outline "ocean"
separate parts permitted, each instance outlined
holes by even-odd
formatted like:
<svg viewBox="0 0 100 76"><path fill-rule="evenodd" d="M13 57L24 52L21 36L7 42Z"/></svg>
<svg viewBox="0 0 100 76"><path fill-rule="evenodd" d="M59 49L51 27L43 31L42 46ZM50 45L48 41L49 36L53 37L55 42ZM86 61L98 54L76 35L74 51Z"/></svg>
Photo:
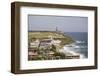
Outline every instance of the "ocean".
<svg viewBox="0 0 100 76"><path fill-rule="evenodd" d="M70 36L74 41L75 39L75 44L74 42L70 48L70 46L66 46L67 48L67 50L77 53L79 53L82 57L83 58L88 58L88 33L86 32L66 32L65 35Z"/></svg>

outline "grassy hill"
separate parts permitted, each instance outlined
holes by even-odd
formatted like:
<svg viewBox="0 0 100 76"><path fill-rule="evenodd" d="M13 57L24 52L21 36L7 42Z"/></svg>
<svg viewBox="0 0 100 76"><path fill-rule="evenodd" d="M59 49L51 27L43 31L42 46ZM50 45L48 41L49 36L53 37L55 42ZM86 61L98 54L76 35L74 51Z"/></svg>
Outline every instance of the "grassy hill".
<svg viewBox="0 0 100 76"><path fill-rule="evenodd" d="M61 40L61 44L63 45L73 43L71 42L75 42L74 41L71 37L67 36L62 33L53 31L32 31L28 32L28 38L29 42L32 41L37 40L35 39L43 40L41 39L46 39L50 38L51 35L53 38L53 39L58 40L58 39Z"/></svg>

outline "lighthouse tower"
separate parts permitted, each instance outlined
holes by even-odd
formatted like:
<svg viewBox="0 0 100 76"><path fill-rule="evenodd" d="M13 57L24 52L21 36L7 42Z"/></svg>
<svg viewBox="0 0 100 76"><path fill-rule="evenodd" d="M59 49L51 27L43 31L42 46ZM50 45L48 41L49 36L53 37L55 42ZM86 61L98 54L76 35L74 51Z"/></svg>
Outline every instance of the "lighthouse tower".
<svg viewBox="0 0 100 76"><path fill-rule="evenodd" d="M56 32L58 32L58 28L56 26Z"/></svg>

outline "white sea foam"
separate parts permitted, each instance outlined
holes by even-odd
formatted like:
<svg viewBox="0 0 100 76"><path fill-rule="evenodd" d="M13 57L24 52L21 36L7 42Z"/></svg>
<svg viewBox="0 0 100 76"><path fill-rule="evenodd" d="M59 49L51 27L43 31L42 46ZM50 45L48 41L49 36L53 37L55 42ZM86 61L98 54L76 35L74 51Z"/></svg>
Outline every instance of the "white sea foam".
<svg viewBox="0 0 100 76"><path fill-rule="evenodd" d="M69 47L76 48L87 48L87 46L78 45L80 46L73 44L69 44L71 45L65 45L65 47Z"/></svg>
<svg viewBox="0 0 100 76"><path fill-rule="evenodd" d="M87 48L87 46L77 46L77 45L72 48Z"/></svg>
<svg viewBox="0 0 100 76"><path fill-rule="evenodd" d="M85 41L76 41L76 43L85 43Z"/></svg>
<svg viewBox="0 0 100 76"><path fill-rule="evenodd" d="M81 60L82 58L86 58L85 57L84 55L74 51L76 50L74 49L75 47L80 48L80 46L70 45L66 45L61 49L60 50L61 52L68 53L68 52L74 55L80 55Z"/></svg>

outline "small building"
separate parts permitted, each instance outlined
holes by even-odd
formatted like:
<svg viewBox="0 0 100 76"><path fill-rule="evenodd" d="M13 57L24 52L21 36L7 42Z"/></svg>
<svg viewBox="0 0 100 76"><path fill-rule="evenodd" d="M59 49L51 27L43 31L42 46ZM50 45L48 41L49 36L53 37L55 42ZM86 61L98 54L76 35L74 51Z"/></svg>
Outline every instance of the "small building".
<svg viewBox="0 0 100 76"><path fill-rule="evenodd" d="M30 46L29 47L31 48L38 47L40 42L38 39L32 42L30 42Z"/></svg>
<svg viewBox="0 0 100 76"><path fill-rule="evenodd" d="M47 36L50 38L51 42L51 44L56 45L54 46L59 46L61 42L60 40L54 40L52 36Z"/></svg>
<svg viewBox="0 0 100 76"><path fill-rule="evenodd" d="M38 52L31 51L30 52L29 50L28 55L33 56L39 55L36 53Z"/></svg>
<svg viewBox="0 0 100 76"><path fill-rule="evenodd" d="M35 49L29 48L28 51L28 58L29 60L33 60L34 58L38 56L37 50Z"/></svg>
<svg viewBox="0 0 100 76"><path fill-rule="evenodd" d="M45 40L41 40L39 46L39 48L48 49L46 48L51 48L51 46L52 44L50 39L43 39Z"/></svg>
<svg viewBox="0 0 100 76"><path fill-rule="evenodd" d="M61 42L60 40L52 40L52 44L56 46L59 46Z"/></svg>

